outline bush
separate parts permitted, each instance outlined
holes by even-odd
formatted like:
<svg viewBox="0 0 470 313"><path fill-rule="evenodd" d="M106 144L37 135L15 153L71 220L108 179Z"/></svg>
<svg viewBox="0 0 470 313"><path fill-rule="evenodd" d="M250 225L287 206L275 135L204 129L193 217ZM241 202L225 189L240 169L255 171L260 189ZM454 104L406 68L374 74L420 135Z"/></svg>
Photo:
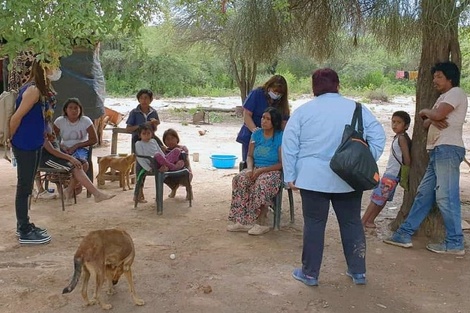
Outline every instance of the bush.
<svg viewBox="0 0 470 313"><path fill-rule="evenodd" d="M371 101L375 101L388 102L388 100L389 100L387 95L384 91L383 89L374 89L376 90L372 90L367 93L367 98Z"/></svg>

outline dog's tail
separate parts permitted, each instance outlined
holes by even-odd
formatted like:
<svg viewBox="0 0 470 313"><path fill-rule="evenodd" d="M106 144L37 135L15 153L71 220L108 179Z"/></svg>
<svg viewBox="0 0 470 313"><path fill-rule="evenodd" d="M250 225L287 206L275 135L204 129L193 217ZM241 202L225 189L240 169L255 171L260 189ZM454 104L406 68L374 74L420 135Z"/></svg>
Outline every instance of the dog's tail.
<svg viewBox="0 0 470 313"><path fill-rule="evenodd" d="M64 294L72 292L78 283L79 280L81 275L82 265L82 259L80 258L74 258L74 273L71 281L69 285L63 289L62 294Z"/></svg>

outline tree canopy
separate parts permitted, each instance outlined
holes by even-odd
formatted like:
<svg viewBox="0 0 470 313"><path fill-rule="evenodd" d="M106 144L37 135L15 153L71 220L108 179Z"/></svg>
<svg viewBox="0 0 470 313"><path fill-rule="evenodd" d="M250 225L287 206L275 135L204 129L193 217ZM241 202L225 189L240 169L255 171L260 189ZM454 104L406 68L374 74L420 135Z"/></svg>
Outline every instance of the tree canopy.
<svg viewBox="0 0 470 313"><path fill-rule="evenodd" d="M150 21L159 12L163 10L165 1L151 0L103 0L87 1L65 0L2 0L0 4L2 8L0 12L0 34L3 39L3 43L0 47L0 54L14 56L18 51L30 50L43 53L38 57L48 59L52 62L58 62L59 57L70 55L74 46L93 46L107 37L124 33L132 35L136 35L141 27Z"/></svg>

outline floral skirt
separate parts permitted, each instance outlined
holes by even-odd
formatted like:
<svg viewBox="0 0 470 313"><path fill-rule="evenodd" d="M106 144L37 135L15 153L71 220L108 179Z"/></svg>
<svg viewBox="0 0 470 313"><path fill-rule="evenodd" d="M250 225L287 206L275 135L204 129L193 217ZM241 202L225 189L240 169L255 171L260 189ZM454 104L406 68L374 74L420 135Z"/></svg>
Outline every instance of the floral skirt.
<svg viewBox="0 0 470 313"><path fill-rule="evenodd" d="M254 182L247 175L248 170L244 170L233 178L232 185L232 198L231 207L228 218L231 221L240 223L244 225L254 224L259 216L261 211L261 206L272 206L274 197L278 194L281 183L281 171L272 171L261 174Z"/></svg>

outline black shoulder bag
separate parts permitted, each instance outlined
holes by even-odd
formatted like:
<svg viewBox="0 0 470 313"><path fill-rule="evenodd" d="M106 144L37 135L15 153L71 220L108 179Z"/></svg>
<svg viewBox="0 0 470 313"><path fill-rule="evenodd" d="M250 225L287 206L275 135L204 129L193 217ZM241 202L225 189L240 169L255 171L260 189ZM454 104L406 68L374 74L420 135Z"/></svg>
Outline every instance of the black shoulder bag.
<svg viewBox="0 0 470 313"><path fill-rule="evenodd" d="M362 108L360 103L356 102L356 107L352 118L351 125L346 124L343 134L342 141L335 153L330 161L330 168L356 191L360 191L373 189L378 183L380 179L377 164L371 152L367 143L363 137L363 129ZM357 131L356 129L357 122Z"/></svg>

